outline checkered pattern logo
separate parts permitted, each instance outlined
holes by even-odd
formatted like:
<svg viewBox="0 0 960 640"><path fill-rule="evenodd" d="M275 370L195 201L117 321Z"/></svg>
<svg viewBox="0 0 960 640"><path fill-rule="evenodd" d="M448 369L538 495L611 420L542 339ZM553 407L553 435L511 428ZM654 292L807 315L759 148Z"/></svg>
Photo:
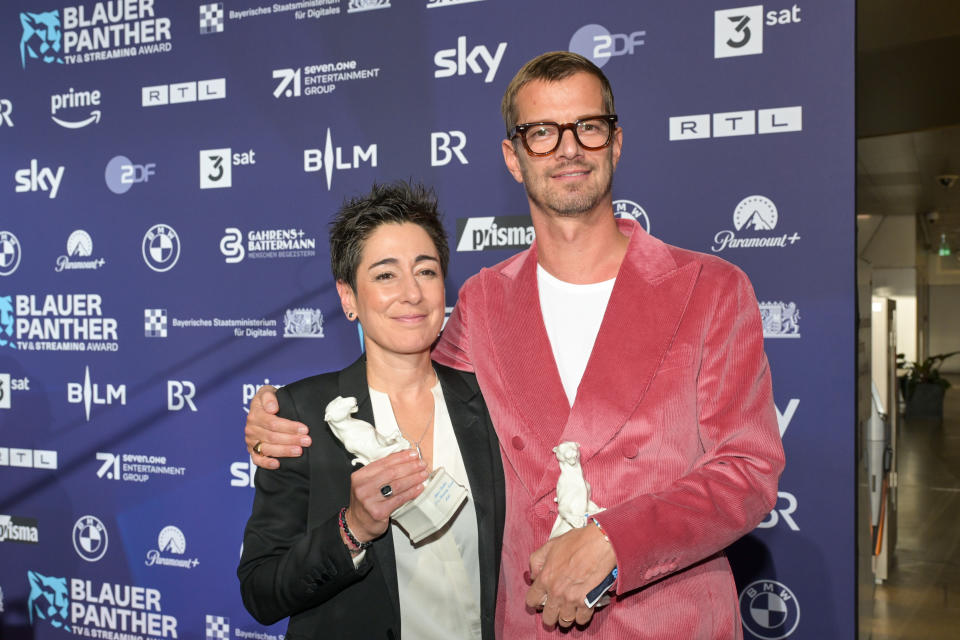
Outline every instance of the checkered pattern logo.
<svg viewBox="0 0 960 640"><path fill-rule="evenodd" d="M223 32L224 28L224 14L223 3L201 4L199 8L200 20L200 34L206 34Z"/></svg>
<svg viewBox="0 0 960 640"><path fill-rule="evenodd" d="M206 614L206 625L205 640L230 640L230 629L229 618Z"/></svg>
<svg viewBox="0 0 960 640"><path fill-rule="evenodd" d="M168 324L167 313L165 309L144 309L144 319L145 337L152 338L167 338L167 328Z"/></svg>

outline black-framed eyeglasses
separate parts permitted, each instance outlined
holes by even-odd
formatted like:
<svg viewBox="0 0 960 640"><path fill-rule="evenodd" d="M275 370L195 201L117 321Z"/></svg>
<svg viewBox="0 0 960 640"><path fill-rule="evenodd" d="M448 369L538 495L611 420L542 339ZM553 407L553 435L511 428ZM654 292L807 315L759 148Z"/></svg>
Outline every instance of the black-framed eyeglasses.
<svg viewBox="0 0 960 640"><path fill-rule="evenodd" d="M581 118L572 123L541 122L518 124L509 131L509 139L520 138L527 153L532 156L549 156L559 147L564 131L568 129L572 131L578 144L586 150L597 150L605 148L611 143L618 118L616 114L609 114Z"/></svg>

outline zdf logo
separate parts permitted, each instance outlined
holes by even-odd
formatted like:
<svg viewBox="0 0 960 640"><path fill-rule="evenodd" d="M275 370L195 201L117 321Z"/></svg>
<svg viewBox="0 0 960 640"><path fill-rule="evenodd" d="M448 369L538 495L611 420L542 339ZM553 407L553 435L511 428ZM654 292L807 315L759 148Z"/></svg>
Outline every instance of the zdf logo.
<svg viewBox="0 0 960 640"><path fill-rule="evenodd" d="M134 164L126 156L118 155L109 161L104 172L106 185L114 193L119 195L128 192L134 184L148 182L151 176L156 174L156 163Z"/></svg>
<svg viewBox="0 0 960 640"><path fill-rule="evenodd" d="M635 31L628 34L621 33L611 34L608 29L598 24L587 24L578 29L571 38L569 45L570 51L581 55L589 59L599 67L603 67L612 57L627 55L633 55L637 47L644 45L645 30Z"/></svg>
<svg viewBox="0 0 960 640"><path fill-rule="evenodd" d="M431 166L444 166L450 163L454 156L456 157L461 164L468 164L468 160L462 151L466 144L467 138L463 132L459 131L451 131L447 132L431 132Z"/></svg>
<svg viewBox="0 0 960 640"><path fill-rule="evenodd" d="M507 46L506 42L500 42L492 55L484 44L475 46L468 51L466 35L457 38L457 47L453 49L446 49L435 52L434 61L437 68L434 72L434 78L444 78L454 76L464 76L469 72L473 74L484 74L484 83L492 83ZM481 62L487 66L485 73Z"/></svg>

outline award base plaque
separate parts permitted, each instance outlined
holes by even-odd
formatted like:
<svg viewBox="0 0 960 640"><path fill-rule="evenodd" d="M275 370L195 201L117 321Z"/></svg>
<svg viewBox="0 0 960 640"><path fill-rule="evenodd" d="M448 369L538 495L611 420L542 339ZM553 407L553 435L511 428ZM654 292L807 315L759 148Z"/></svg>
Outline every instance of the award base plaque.
<svg viewBox="0 0 960 640"><path fill-rule="evenodd" d="M391 518L403 528L412 542L417 543L441 529L453 516L468 496L467 490L450 476L441 466L433 472L426 481L424 491L415 499L403 505L393 512Z"/></svg>

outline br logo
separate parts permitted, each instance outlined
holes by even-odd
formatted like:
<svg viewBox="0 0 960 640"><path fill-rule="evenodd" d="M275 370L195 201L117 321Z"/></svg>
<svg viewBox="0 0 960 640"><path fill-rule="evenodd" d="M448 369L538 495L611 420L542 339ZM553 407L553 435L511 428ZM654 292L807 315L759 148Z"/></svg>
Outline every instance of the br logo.
<svg viewBox="0 0 960 640"><path fill-rule="evenodd" d="M32 571L28 571L28 578L31 588L28 601L28 606L31 625L35 619L48 621L52 626L70 631L67 617L69 604L66 578L60 578L48 577Z"/></svg>
<svg viewBox="0 0 960 640"><path fill-rule="evenodd" d="M47 11L49 12L36 13L24 12L19 15L23 29L23 33L20 45L22 67L25 68L27 59L41 59L46 63L64 63L61 54L62 31L58 11Z"/></svg>

